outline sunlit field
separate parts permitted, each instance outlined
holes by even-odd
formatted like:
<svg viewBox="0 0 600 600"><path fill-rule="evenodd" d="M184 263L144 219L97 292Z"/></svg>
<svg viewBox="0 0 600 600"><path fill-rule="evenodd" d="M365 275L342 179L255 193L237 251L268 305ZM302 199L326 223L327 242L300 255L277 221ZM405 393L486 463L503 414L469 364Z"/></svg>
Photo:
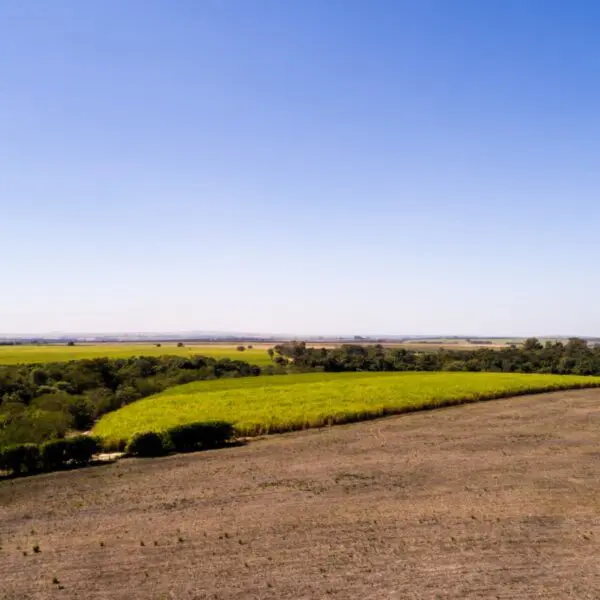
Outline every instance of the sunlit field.
<svg viewBox="0 0 600 600"><path fill-rule="evenodd" d="M403 373L348 373L338 374L320 373L206 381L198 382L172 388L160 394L143 399L102 417L93 431L109 444L121 445L138 432L161 431L177 425L204 421L221 420L231 422L240 436L252 436L354 421L411 411L521 394L571 388L600 386L600 377L592 377L502 373L407 372Z"/></svg>
<svg viewBox="0 0 600 600"><path fill-rule="evenodd" d="M188 355L202 355L217 358L227 358L247 361L253 364L264 365L272 363L267 353L267 347L263 345L259 348L247 349L242 352L235 349L237 345L187 344L183 347L178 347L176 342L165 342L158 347L155 343L123 344L84 344L72 346L62 345L40 345L0 346L0 364L37 363L60 362L65 361L99 357L120 358L127 358L133 356Z"/></svg>

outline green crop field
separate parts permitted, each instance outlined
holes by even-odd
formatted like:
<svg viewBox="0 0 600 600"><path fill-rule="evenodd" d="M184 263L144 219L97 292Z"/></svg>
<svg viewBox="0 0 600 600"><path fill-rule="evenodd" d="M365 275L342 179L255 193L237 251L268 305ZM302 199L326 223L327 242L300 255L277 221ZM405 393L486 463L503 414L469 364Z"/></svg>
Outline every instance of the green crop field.
<svg viewBox="0 0 600 600"><path fill-rule="evenodd" d="M254 364L261 365L272 364L265 347L249 349L242 352L236 350L235 345L187 344L183 347L177 347L176 343L168 342L158 347L154 344L145 343L133 344L118 343L110 344L84 344L72 346L62 345L40 345L0 346L0 364L37 363L59 362L73 360L102 357L117 358L125 358L133 356L147 356L178 355L182 356L201 355L217 358L227 358L241 360Z"/></svg>
<svg viewBox="0 0 600 600"><path fill-rule="evenodd" d="M353 421L415 410L520 394L571 388L600 386L600 377L493 373L407 372L401 373L319 373L219 380L198 382L172 388L163 393L135 402L101 418L93 431L111 445L120 445L137 432L158 431L180 424L212 420L223 420L233 423L239 436L250 436Z"/></svg>

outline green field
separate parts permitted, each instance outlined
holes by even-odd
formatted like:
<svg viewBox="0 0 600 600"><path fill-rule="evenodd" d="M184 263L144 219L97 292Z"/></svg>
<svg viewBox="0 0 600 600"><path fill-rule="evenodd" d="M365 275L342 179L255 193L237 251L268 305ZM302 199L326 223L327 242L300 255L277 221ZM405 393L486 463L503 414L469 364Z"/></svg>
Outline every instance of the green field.
<svg viewBox="0 0 600 600"><path fill-rule="evenodd" d="M40 345L0 346L0 364L39 363L58 362L98 357L121 358L127 358L133 356L142 356L178 355L182 356L201 355L217 358L227 358L241 360L254 364L261 365L271 364L266 347L255 348L241 352L233 345L187 344L181 348L177 347L176 343L170 342L157 347L153 344L84 344L72 346L62 345Z"/></svg>
<svg viewBox="0 0 600 600"><path fill-rule="evenodd" d="M251 436L353 421L426 408L527 393L571 388L600 386L600 377L489 373L412 372L408 373L362 373L282 375L197 382L172 388L163 393L141 400L101 417L93 432L110 444L119 445L138 432L159 431L180 424L211 420L223 420L233 423L239 436Z"/></svg>

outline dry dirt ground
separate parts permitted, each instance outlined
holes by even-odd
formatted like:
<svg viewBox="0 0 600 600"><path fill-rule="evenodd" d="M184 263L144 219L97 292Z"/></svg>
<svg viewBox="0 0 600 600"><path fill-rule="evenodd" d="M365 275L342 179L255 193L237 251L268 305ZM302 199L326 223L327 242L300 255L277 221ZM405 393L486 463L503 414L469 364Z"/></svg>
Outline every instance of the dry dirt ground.
<svg viewBox="0 0 600 600"><path fill-rule="evenodd" d="M578 391L490 402L331 428L272 437L238 448L150 460L132 459L101 467L0 482L0 597L5 599L46 598L75 599L302 599L569 598L600 599L600 391Z"/></svg>

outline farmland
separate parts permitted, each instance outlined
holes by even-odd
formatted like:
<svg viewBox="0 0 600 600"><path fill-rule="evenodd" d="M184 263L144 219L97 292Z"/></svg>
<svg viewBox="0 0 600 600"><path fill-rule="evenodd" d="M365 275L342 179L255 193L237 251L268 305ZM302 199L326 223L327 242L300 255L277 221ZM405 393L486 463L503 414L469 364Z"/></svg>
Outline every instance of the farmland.
<svg viewBox="0 0 600 600"><path fill-rule="evenodd" d="M109 465L0 482L0 596L1 600L60 598L64 600L136 600L165 598L294 600L301 598L435 599L440 598L496 599L525 598L594 600L600 597L598 496L598 429L600 425L600 390L579 390L481 403L372 421L274 436L242 447L152 459L128 459Z"/></svg>
<svg viewBox="0 0 600 600"><path fill-rule="evenodd" d="M197 382L172 388L162 393L139 401L103 416L93 430L109 445L121 445L138 432L161 431L176 425L201 421L220 420L232 423L240 436L251 436L353 421L421 409L533 392L600 385L600 378L550 375L531 375L500 373L319 373Z"/></svg>
<svg viewBox="0 0 600 600"><path fill-rule="evenodd" d="M212 357L217 359L226 358L241 360L254 364L265 365L271 362L267 352L268 346L262 345L241 352L235 349L237 345L227 344L201 344L191 343L179 348L175 342L170 342L159 345L146 343L127 344L123 343L82 344L73 346L61 345L28 345L0 346L0 364L38 363L59 362L102 357L113 358L128 358L134 356L160 356L164 355L185 356L200 355Z"/></svg>

